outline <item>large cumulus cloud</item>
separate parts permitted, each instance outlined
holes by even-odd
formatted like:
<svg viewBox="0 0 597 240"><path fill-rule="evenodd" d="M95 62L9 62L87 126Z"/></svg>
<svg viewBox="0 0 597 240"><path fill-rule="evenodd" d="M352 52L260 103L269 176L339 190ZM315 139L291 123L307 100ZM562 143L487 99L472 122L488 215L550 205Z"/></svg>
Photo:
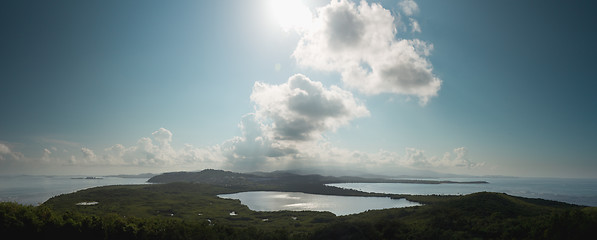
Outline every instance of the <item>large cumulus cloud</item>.
<svg viewBox="0 0 597 240"><path fill-rule="evenodd" d="M418 39L396 39L397 30L394 24L395 20L390 11L375 3L371 5L364 1L357 5L346 0L334 1L319 9L313 23L313 27L301 32L301 38L293 54L299 65L327 71L336 71L341 73L342 79L347 86L367 94L393 93L418 96L420 104L426 104L430 98L436 96L441 86L441 80L433 74L433 67L428 58L434 46ZM417 23L417 30L421 31Z"/></svg>
<svg viewBox="0 0 597 240"><path fill-rule="evenodd" d="M242 136L237 136L223 143L220 148L221 153L225 159L224 163L227 168L238 170L242 169L247 170L256 170L261 169L265 166L274 162L280 162L276 158L284 158L298 153L294 146L283 146L274 140L264 134L264 125L255 118L255 113L244 115L239 126L241 130Z"/></svg>
<svg viewBox="0 0 597 240"><path fill-rule="evenodd" d="M251 99L255 105L255 112L244 115L239 125L241 136L234 137L221 145L220 153L224 158L224 166L229 169L244 171L289 169L306 167L307 168L355 170L354 166L359 166L360 170L382 172L403 168L430 169L459 169L480 166L469 160L467 148L458 148L444 154L443 157L427 156L424 150L413 148L406 148L404 153L381 150L371 153L336 147L324 137L325 133L334 131L343 126L349 125L351 121L357 118L369 116L369 112L363 103L349 92L334 86L327 88L320 82L312 80L301 74L295 74L284 83L275 85L258 82L254 84Z"/></svg>
<svg viewBox="0 0 597 240"><path fill-rule="evenodd" d="M271 85L258 82L254 85L251 99L256 105L256 116L264 125L264 129L271 138L278 140L304 141L316 139L325 131L333 131L340 127L349 123L352 119L369 115L367 108L350 93L335 86L326 89L321 82L313 81L301 74L296 74L288 79L286 83L278 85Z"/></svg>
<svg viewBox="0 0 597 240"><path fill-rule="evenodd" d="M334 86L327 88L320 82L312 80L301 74L297 74L289 78L287 82L278 85L274 85L258 82L254 84L251 100L255 103L255 113L251 113L244 116L239 125L242 135L231 139L222 144L222 154L227 158L227 166L236 169L261 169L265 166L283 167L287 165L315 159L318 151L314 151L321 140L325 132L334 131L356 118L368 116L369 112L365 106L349 92Z"/></svg>

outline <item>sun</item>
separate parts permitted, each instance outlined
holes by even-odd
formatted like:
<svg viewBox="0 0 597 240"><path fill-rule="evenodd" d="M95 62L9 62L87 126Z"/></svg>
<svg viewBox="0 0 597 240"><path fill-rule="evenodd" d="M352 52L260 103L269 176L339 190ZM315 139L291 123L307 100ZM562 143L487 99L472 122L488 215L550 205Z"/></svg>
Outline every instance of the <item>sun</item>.
<svg viewBox="0 0 597 240"><path fill-rule="evenodd" d="M309 28L311 24L312 20L312 15L310 10L299 0L269 0L269 10L271 14L275 21L277 21L280 26L285 31L292 29L299 31L305 30Z"/></svg>

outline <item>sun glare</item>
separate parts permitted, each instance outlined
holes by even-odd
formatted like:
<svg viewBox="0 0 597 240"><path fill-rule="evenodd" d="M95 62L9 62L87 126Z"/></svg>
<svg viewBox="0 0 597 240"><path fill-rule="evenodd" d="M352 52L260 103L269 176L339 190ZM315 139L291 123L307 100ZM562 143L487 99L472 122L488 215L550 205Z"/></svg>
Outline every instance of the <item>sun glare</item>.
<svg viewBox="0 0 597 240"><path fill-rule="evenodd" d="M312 15L310 10L299 0L269 0L269 10L273 17L284 30L287 31L294 28L295 30L300 31L309 28L311 24L312 19Z"/></svg>

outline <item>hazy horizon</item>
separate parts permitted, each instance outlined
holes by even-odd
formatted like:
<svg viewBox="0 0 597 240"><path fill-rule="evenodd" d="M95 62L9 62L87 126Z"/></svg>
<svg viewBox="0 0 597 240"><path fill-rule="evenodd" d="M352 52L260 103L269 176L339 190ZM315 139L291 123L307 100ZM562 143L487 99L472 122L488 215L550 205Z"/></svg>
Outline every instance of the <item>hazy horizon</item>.
<svg viewBox="0 0 597 240"><path fill-rule="evenodd" d="M594 72L597 34L592 31L595 20L593 3L573 3L562 1L506 1L484 2L468 0L453 2L400 0L384 1L289 0L283 3L274 0L226 1L105 1L3 2L0 9L2 21L0 88L0 175L103 175L199 171L207 168L243 172L307 169L324 173L347 172L389 175L429 176L435 174L570 178L597 178L597 99Z"/></svg>

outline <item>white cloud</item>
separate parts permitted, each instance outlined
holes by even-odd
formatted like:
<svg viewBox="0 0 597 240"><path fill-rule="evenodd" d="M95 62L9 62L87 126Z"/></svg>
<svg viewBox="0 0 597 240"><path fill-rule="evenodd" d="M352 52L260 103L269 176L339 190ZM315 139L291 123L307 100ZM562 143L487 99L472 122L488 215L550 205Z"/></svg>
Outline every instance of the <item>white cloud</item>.
<svg viewBox="0 0 597 240"><path fill-rule="evenodd" d="M27 161L31 161L37 163L55 165L68 165L77 164L83 162L83 160L79 160L73 155L68 156L64 150L60 151L56 147L52 147L48 148L43 148L42 155L38 162L34 159L30 159ZM86 152L80 148L83 155ZM90 148L86 150L91 151Z"/></svg>
<svg viewBox="0 0 597 240"><path fill-rule="evenodd" d="M219 153L225 158L224 168L244 171L289 169L304 167L313 168L354 170L386 172L398 169L434 169L438 170L471 168L478 165L469 160L466 148L458 148L446 153L442 159L436 156L428 157L422 149L406 148L403 154L383 150L373 153L364 152L335 147L323 137L325 133L335 130L350 123L353 119L370 115L368 109L349 92L334 86L326 89L321 82L313 81L300 73L291 77L285 83L274 85L256 82L250 99L255 103L255 113L245 114L238 126L241 131L241 136L234 137L221 145ZM418 41L412 41L413 50L421 54L428 54L430 46Z"/></svg>
<svg viewBox="0 0 597 240"><path fill-rule="evenodd" d="M170 144L172 140L172 133L168 130L164 128L161 128L156 131L152 133L152 135L157 142L161 145L166 146Z"/></svg>
<svg viewBox="0 0 597 240"><path fill-rule="evenodd" d="M272 139L281 140L302 141L315 140L321 137L322 133L326 131L334 131L338 128L347 124L354 118L368 116L369 112L364 105L349 92L334 86L328 89L323 86L321 82L313 81L300 73L289 78L287 83L276 85L271 85L258 82L254 85L251 99L256 105L256 118L262 123L261 127L267 136Z"/></svg>
<svg viewBox="0 0 597 240"><path fill-rule="evenodd" d="M352 170L358 170L382 173L390 173L400 171L404 173L408 173L408 169L429 170L433 170L441 172L458 172L462 173L467 170L483 167L486 163L478 163L469 159L468 151L465 147L457 148L444 154L442 158L435 156L428 156L424 150L410 147L405 148L404 153L401 154L393 151L381 150L370 153L345 149L334 147L329 143L320 142L309 149L307 149L305 154L311 157L310 164L313 166L324 166L338 168L349 166L358 166L358 168L352 168Z"/></svg>
<svg viewBox="0 0 597 240"><path fill-rule="evenodd" d="M22 153L13 151L6 145L0 143L0 160L15 161L19 161L24 159L24 157Z"/></svg>
<svg viewBox="0 0 597 240"><path fill-rule="evenodd" d="M266 117L258 118L256 113L244 115L239 125L242 135L229 140L220 145L205 147L195 147L186 143L182 148L176 148L171 145L173 135L169 130L162 128L152 133L152 138L142 137L134 145L127 147L121 144L116 144L101 151L97 151L84 147L80 148L81 152L64 157L54 156L55 152L47 148L43 149L42 164L58 166L102 167L132 167L150 169L160 169L157 171L197 170L207 168L222 168L231 170L248 171L262 170L267 171L305 167L322 169L332 173L337 170L351 170L375 172L389 174L399 172L408 173L409 169L421 169L445 171L453 170L458 171L481 168L485 163L477 163L471 160L467 149L463 147L444 153L442 157L427 156L425 151L415 148L406 148L403 153L383 150L376 152L365 152L336 147L321 136L308 139L290 139L276 138L274 122ZM0 156L15 154L5 145L0 143ZM321 116L317 113L309 113L313 116ZM326 131L333 130L329 127Z"/></svg>
<svg viewBox="0 0 597 240"><path fill-rule="evenodd" d="M414 18L409 18L409 19L411 26L411 32L413 33L417 33L415 32L421 33L421 28L417 20L413 19Z"/></svg>
<svg viewBox="0 0 597 240"><path fill-rule="evenodd" d="M9 147L1 143L0 144L0 154L2 155L6 155L11 153L11 151Z"/></svg>
<svg viewBox="0 0 597 240"><path fill-rule="evenodd" d="M40 159L43 164L58 166L102 167L132 167L159 168L163 171L172 170L181 170L211 168L218 168L225 158L220 153L220 146L216 146L201 148L194 147L190 144L186 144L181 148L175 148L171 145L173 137L172 132L164 128L160 128L152 133L152 137L142 137L133 145L128 147L121 144L117 144L99 151L84 147L80 147L80 152L74 152L68 155L60 151L56 147L43 149L43 154ZM0 143L0 157L6 150Z"/></svg>
<svg viewBox="0 0 597 240"><path fill-rule="evenodd" d="M83 160L88 163L92 163L96 161L96 157L95 153L91 149L83 147L81 150L83 154Z"/></svg>
<svg viewBox="0 0 597 240"><path fill-rule="evenodd" d="M484 166L486 163L478 163L470 160L468 150L464 147L454 149L450 152L445 152L441 158L434 156L430 157L426 156L425 151L417 148L406 148L404 156L393 155L395 159L400 159L396 162L403 166L424 169L435 169L442 170L451 169L474 168Z"/></svg>
<svg viewBox="0 0 597 240"><path fill-rule="evenodd" d="M51 157L52 151L48 150L50 149L44 148L42 157L41 158L42 161L45 162L50 162L52 161Z"/></svg>
<svg viewBox="0 0 597 240"><path fill-rule="evenodd" d="M24 158L22 153L13 151L8 145L1 143L0 144L0 161L19 161L23 159Z"/></svg>
<svg viewBox="0 0 597 240"><path fill-rule="evenodd" d="M134 146L129 147L125 147L119 144L118 144L106 149L104 159L112 163L128 165L151 166L164 166L173 164L177 162L178 158L177 159L178 152L171 147L172 134L168 129L161 128L152 133L153 138L144 137L140 138Z"/></svg>
<svg viewBox="0 0 597 240"><path fill-rule="evenodd" d="M411 16L419 12L419 9L417 3L413 0L403 0L399 2L398 5L402 11L406 16Z"/></svg>
<svg viewBox="0 0 597 240"><path fill-rule="evenodd" d="M115 165L121 165L125 163L124 156L126 151L126 147L121 144L116 144L108 148L104 149L104 155L102 156L104 161L106 164Z"/></svg>
<svg viewBox="0 0 597 240"><path fill-rule="evenodd" d="M179 164L194 167L196 167L196 169L200 169L208 167L215 168L219 167L222 163L224 158L221 153L221 149L219 145L212 146L206 147L195 147L189 144L184 144L183 148L179 150L178 155L178 160Z"/></svg>
<svg viewBox="0 0 597 240"><path fill-rule="evenodd" d="M442 159L436 156L428 157L422 149L406 148L403 154L384 150L374 153L370 153L335 147L322 136L328 132L348 124L353 119L369 115L369 111L350 93L335 87L326 88L319 82L313 81L302 75L298 74L288 79L286 83L275 85L256 82L250 99L256 104L254 113L244 115L239 125L242 134L227 141L221 145L220 152L225 159L224 167L228 169L247 171L288 169L304 167L310 168L381 171L386 172L398 169L434 169L438 170L471 168L479 165L469 160L466 148L458 148L453 150L455 157L448 151ZM428 51L422 47L416 51Z"/></svg>
<svg viewBox="0 0 597 240"><path fill-rule="evenodd" d="M423 150L414 148L406 148L404 157L401 158L401 159L400 163L406 166L421 167L429 166L430 164L427 157L426 158L425 153Z"/></svg>
<svg viewBox="0 0 597 240"><path fill-rule="evenodd" d="M280 159L290 157L298 152L294 145L287 143L283 144L278 140L272 139L268 134L264 134L265 125L258 121L255 114L248 114L243 117L239 126L243 136L233 138L223 143L220 149L222 155L226 158L225 167L231 169L246 170L258 170L262 169L268 165L273 166L282 162Z"/></svg>
<svg viewBox="0 0 597 240"><path fill-rule="evenodd" d="M473 168L480 167L485 165L485 162L477 163L479 162L474 162L469 159L469 156L468 149L464 148L465 147L461 147L453 150L452 153L448 152L445 153L443 157L438 163L437 165L442 166L462 167L469 168Z"/></svg>
<svg viewBox="0 0 597 240"><path fill-rule="evenodd" d="M255 83L250 99L255 103L255 113L248 114L243 117L239 126L243 136L233 138L222 144L221 152L227 159L226 166L233 169L254 170L263 169L263 167L283 167L293 163L298 163L313 158L311 149L320 141L325 132L334 131L341 127L346 125L355 118L368 116L369 112L365 106L349 92L334 86L326 89L321 82L313 81L301 74L296 74L288 79L286 83L275 85L271 85L259 82Z"/></svg>
<svg viewBox="0 0 597 240"><path fill-rule="evenodd" d="M184 144L184 148L175 148L171 145L173 137L172 132L165 128L161 128L151 134L154 139L145 137L141 138L137 141L136 145L128 147L118 144L106 149L103 158L110 163L114 164L153 167L182 167L186 169L191 167L200 169L208 167L217 167L223 158L219 153L219 147L196 148L189 144Z"/></svg>
<svg viewBox="0 0 597 240"><path fill-rule="evenodd" d="M358 5L345 0L333 1L328 5L318 9L313 26L308 30L303 32L298 44L293 54L299 65L327 71L337 71L341 73L342 79L347 86L368 94L393 93L418 96L422 105L426 104L430 98L436 96L441 86L441 80L433 74L432 64L427 60L433 45L417 39L409 40L395 38L397 32L394 23L394 18L388 10L384 9L381 5L374 3L370 5L363 1ZM413 31L420 30L417 24L413 26Z"/></svg>

